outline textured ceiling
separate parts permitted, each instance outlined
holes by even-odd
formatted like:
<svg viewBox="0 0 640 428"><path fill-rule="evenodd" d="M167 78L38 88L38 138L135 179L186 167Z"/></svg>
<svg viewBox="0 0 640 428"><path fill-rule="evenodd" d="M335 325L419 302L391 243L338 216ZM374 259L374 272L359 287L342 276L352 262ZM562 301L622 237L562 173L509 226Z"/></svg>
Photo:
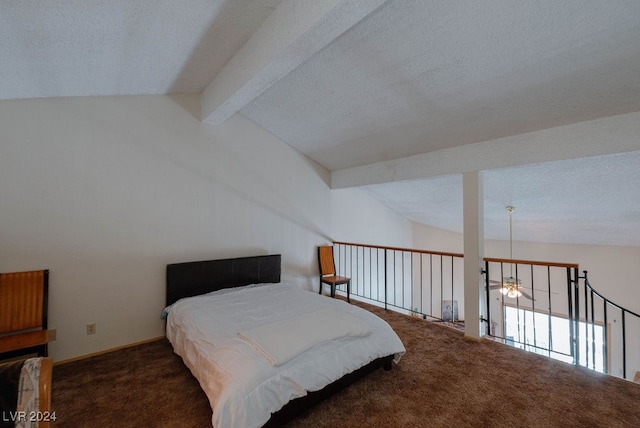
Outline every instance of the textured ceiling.
<svg viewBox="0 0 640 428"><path fill-rule="evenodd" d="M640 2L636 0L536 0L513 2L501 0L206 0L116 0L109 2L78 0L25 1L7 0L0 2L0 99L142 94L201 93L204 101L208 96L232 114L237 111L331 171L340 172L375 163L470 145L600 118L640 111ZM562 161L511 167L531 163L521 159L485 170L485 237L506 240L505 205L516 205L514 239L536 241L640 246L640 137L621 154L585 158L580 149L556 158ZM442 159L454 174L424 179L365 186L366 191L411 220L448 230L461 231L462 194L459 158ZM617 153L608 138L601 138L602 153ZM562 147L565 142L560 138L549 145Z"/></svg>
<svg viewBox="0 0 640 428"><path fill-rule="evenodd" d="M640 110L640 1L572 1L540 0L514 2L492 1L451 1L399 0L389 2L291 73L242 110L243 114L331 170L335 170L517 134L555 126Z"/></svg>
<svg viewBox="0 0 640 428"><path fill-rule="evenodd" d="M62 0L38 1L3 0L0 5L0 99L109 95L192 93L200 93L232 56L251 36L281 0L174 1L166 0L132 1Z"/></svg>
<svg viewBox="0 0 640 428"><path fill-rule="evenodd" d="M509 240L507 204L516 207L513 216L513 239L521 241L586 244L640 246L640 151L635 152L565 161L551 162L523 167L499 169L484 172L484 218L486 239ZM402 213L412 221L451 231L462 233L463 223L462 175L451 175L430 179L382 184L364 187L365 191L394 210Z"/></svg>

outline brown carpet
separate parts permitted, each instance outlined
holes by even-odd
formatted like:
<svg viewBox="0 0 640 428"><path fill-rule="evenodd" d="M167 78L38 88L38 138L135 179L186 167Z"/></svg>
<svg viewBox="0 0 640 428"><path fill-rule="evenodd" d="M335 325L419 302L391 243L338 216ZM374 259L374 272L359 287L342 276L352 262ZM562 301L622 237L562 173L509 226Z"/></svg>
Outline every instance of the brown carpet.
<svg viewBox="0 0 640 428"><path fill-rule="evenodd" d="M532 354L487 340L477 342L465 339L459 331L415 318L357 303L387 320L399 335L407 349L407 354L391 372L378 370L325 401L290 423L289 427L612 427L640 427L640 385ZM211 411L205 395L165 339L83 360L55 366L53 382L53 408L58 416L57 427L210 427Z"/></svg>

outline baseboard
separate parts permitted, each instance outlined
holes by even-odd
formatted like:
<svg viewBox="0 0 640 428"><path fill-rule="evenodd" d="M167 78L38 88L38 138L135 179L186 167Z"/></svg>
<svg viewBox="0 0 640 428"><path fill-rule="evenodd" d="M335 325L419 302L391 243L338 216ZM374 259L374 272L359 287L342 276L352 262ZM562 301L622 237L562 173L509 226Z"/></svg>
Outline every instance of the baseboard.
<svg viewBox="0 0 640 428"><path fill-rule="evenodd" d="M476 337L465 334L464 337L464 339L475 342L481 342L483 341L483 337Z"/></svg>
<svg viewBox="0 0 640 428"><path fill-rule="evenodd" d="M81 356L54 362L54 366L68 363L78 361L89 358L101 355L120 350L152 342L160 340L165 338L167 336L161 336L149 339L141 341L104 350L93 353L88 354Z"/></svg>

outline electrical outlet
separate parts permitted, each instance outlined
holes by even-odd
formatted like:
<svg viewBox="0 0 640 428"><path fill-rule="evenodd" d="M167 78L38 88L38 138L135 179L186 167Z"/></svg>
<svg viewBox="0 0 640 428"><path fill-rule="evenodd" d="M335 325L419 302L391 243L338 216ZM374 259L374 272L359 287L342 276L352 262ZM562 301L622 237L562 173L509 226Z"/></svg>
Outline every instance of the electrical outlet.
<svg viewBox="0 0 640 428"><path fill-rule="evenodd" d="M96 323L94 322L90 323L89 322L86 326L86 334L89 335L96 334Z"/></svg>
<svg viewBox="0 0 640 428"><path fill-rule="evenodd" d="M57 330L55 329L50 329L52 330L47 330L48 338L48 340L49 342L56 341L57 337Z"/></svg>

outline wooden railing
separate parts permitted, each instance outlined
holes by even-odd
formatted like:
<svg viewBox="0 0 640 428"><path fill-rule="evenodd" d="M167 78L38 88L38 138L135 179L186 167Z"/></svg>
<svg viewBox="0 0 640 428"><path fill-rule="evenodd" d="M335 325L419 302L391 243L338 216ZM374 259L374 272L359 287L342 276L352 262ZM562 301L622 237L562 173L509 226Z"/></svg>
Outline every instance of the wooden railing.
<svg viewBox="0 0 640 428"><path fill-rule="evenodd" d="M376 303L420 317L438 321L456 321L462 318L463 278L463 255L459 253L411 249L398 247L367 245L345 242L334 242L334 257L338 274L352 278L351 293L368 301Z"/></svg>
<svg viewBox="0 0 640 428"><path fill-rule="evenodd" d="M592 288L588 281L586 271L579 277L579 264L495 258L486 257L485 262L485 285L481 299L481 318L485 325L487 335L517 347L624 378L632 378L634 373L640 371L640 340L626 340L640 335L640 316L608 300ZM433 321L464 322L464 254L335 241L334 256L338 275L351 277L351 295L366 301ZM500 292L504 279L511 276L517 278L523 294L512 298Z"/></svg>
<svg viewBox="0 0 640 428"><path fill-rule="evenodd" d="M583 276L578 279L583 280L582 285L578 282L575 288L574 297L575 307L585 307L581 312L575 311L575 319L584 320L586 335L576 350L577 355L582 355L581 360L586 360L586 367L595 368L596 361L594 357L597 355L596 328L601 325L606 327L602 329L604 346L607 351L604 355L604 371L629 380L636 380L640 372L640 342L638 338L640 334L640 315L621 306L604 297L592 287L588 280L587 271L583 271Z"/></svg>
<svg viewBox="0 0 640 428"><path fill-rule="evenodd" d="M485 258L485 301L483 311L487 327L486 334L522 349L542 354L569 362L575 363L581 361L576 356L577 344L580 338L578 325L574 322L576 310L572 296L572 290L578 278L578 265L574 263L565 263ZM517 279L517 292L513 295L502 293L515 287L508 280L512 277ZM557 333L562 323L566 323L566 332L559 338Z"/></svg>

